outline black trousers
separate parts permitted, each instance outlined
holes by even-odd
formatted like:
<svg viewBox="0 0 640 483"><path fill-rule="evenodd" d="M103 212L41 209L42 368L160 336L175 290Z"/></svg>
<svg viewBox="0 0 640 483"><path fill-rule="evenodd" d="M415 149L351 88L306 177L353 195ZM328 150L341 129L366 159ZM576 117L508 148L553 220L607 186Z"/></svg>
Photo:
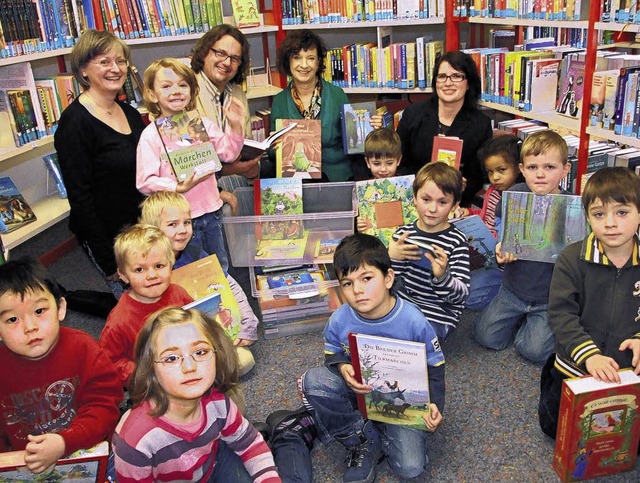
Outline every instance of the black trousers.
<svg viewBox="0 0 640 483"><path fill-rule="evenodd" d="M540 384L540 391L541 389L538 411L539 421L542 431L551 438L555 439L557 430L562 386L562 382L565 377L554 366L556 354L552 353L546 362L542 370Z"/></svg>

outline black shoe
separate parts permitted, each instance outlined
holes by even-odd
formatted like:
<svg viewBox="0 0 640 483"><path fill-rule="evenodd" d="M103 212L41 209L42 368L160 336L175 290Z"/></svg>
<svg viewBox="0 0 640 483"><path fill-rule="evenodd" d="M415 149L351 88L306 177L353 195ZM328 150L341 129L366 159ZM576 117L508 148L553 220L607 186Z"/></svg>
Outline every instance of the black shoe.
<svg viewBox="0 0 640 483"><path fill-rule="evenodd" d="M271 430L271 434L270 441L273 441L286 432L293 433L300 437L305 443L310 451L313 447L313 442L317 435L317 431L313 417L303 406L295 410L279 410L272 413L267 417L266 422Z"/></svg>
<svg viewBox="0 0 640 483"><path fill-rule="evenodd" d="M106 319L111 310L116 306L117 302L112 293L86 290L67 291L64 296L66 300L69 309Z"/></svg>

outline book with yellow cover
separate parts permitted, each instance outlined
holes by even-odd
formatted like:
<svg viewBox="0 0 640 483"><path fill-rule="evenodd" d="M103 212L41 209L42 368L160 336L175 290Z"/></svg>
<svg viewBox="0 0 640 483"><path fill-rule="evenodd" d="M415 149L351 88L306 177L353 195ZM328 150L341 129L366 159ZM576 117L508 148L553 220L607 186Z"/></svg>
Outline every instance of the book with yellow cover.
<svg viewBox="0 0 640 483"><path fill-rule="evenodd" d="M257 27L261 25L260 16L257 0L232 0L231 3L236 27L241 28Z"/></svg>

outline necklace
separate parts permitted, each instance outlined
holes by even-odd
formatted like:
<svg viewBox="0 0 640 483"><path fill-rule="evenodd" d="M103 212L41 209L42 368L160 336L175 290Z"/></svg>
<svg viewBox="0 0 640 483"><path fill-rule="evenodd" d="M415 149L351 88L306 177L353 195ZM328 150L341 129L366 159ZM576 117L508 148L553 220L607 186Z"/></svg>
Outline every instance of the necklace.
<svg viewBox="0 0 640 483"><path fill-rule="evenodd" d="M114 107L110 110L108 110L97 103L97 102L90 94L88 90L86 93L89 98L93 104L107 114L107 115L112 116L117 106L118 105L114 103Z"/></svg>

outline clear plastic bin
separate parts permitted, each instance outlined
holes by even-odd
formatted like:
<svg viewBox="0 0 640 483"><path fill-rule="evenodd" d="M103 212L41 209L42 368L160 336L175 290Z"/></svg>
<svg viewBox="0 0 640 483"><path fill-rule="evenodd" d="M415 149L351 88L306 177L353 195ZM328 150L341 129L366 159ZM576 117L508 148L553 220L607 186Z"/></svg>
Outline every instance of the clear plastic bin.
<svg viewBox="0 0 640 483"><path fill-rule="evenodd" d="M253 188L238 188L234 192L238 200L238 208L236 213L229 216L225 216L222 221L233 265L237 267L283 265L314 263L315 247L319 240L342 237L354 233L354 221L357 214L357 204L354 182L339 182L335 183L319 183L303 184L303 203L304 215L267 215L254 216ZM256 233L260 233L263 221L302 220L305 228L309 233L307 247L304 256L298 258L256 259L257 244Z"/></svg>

